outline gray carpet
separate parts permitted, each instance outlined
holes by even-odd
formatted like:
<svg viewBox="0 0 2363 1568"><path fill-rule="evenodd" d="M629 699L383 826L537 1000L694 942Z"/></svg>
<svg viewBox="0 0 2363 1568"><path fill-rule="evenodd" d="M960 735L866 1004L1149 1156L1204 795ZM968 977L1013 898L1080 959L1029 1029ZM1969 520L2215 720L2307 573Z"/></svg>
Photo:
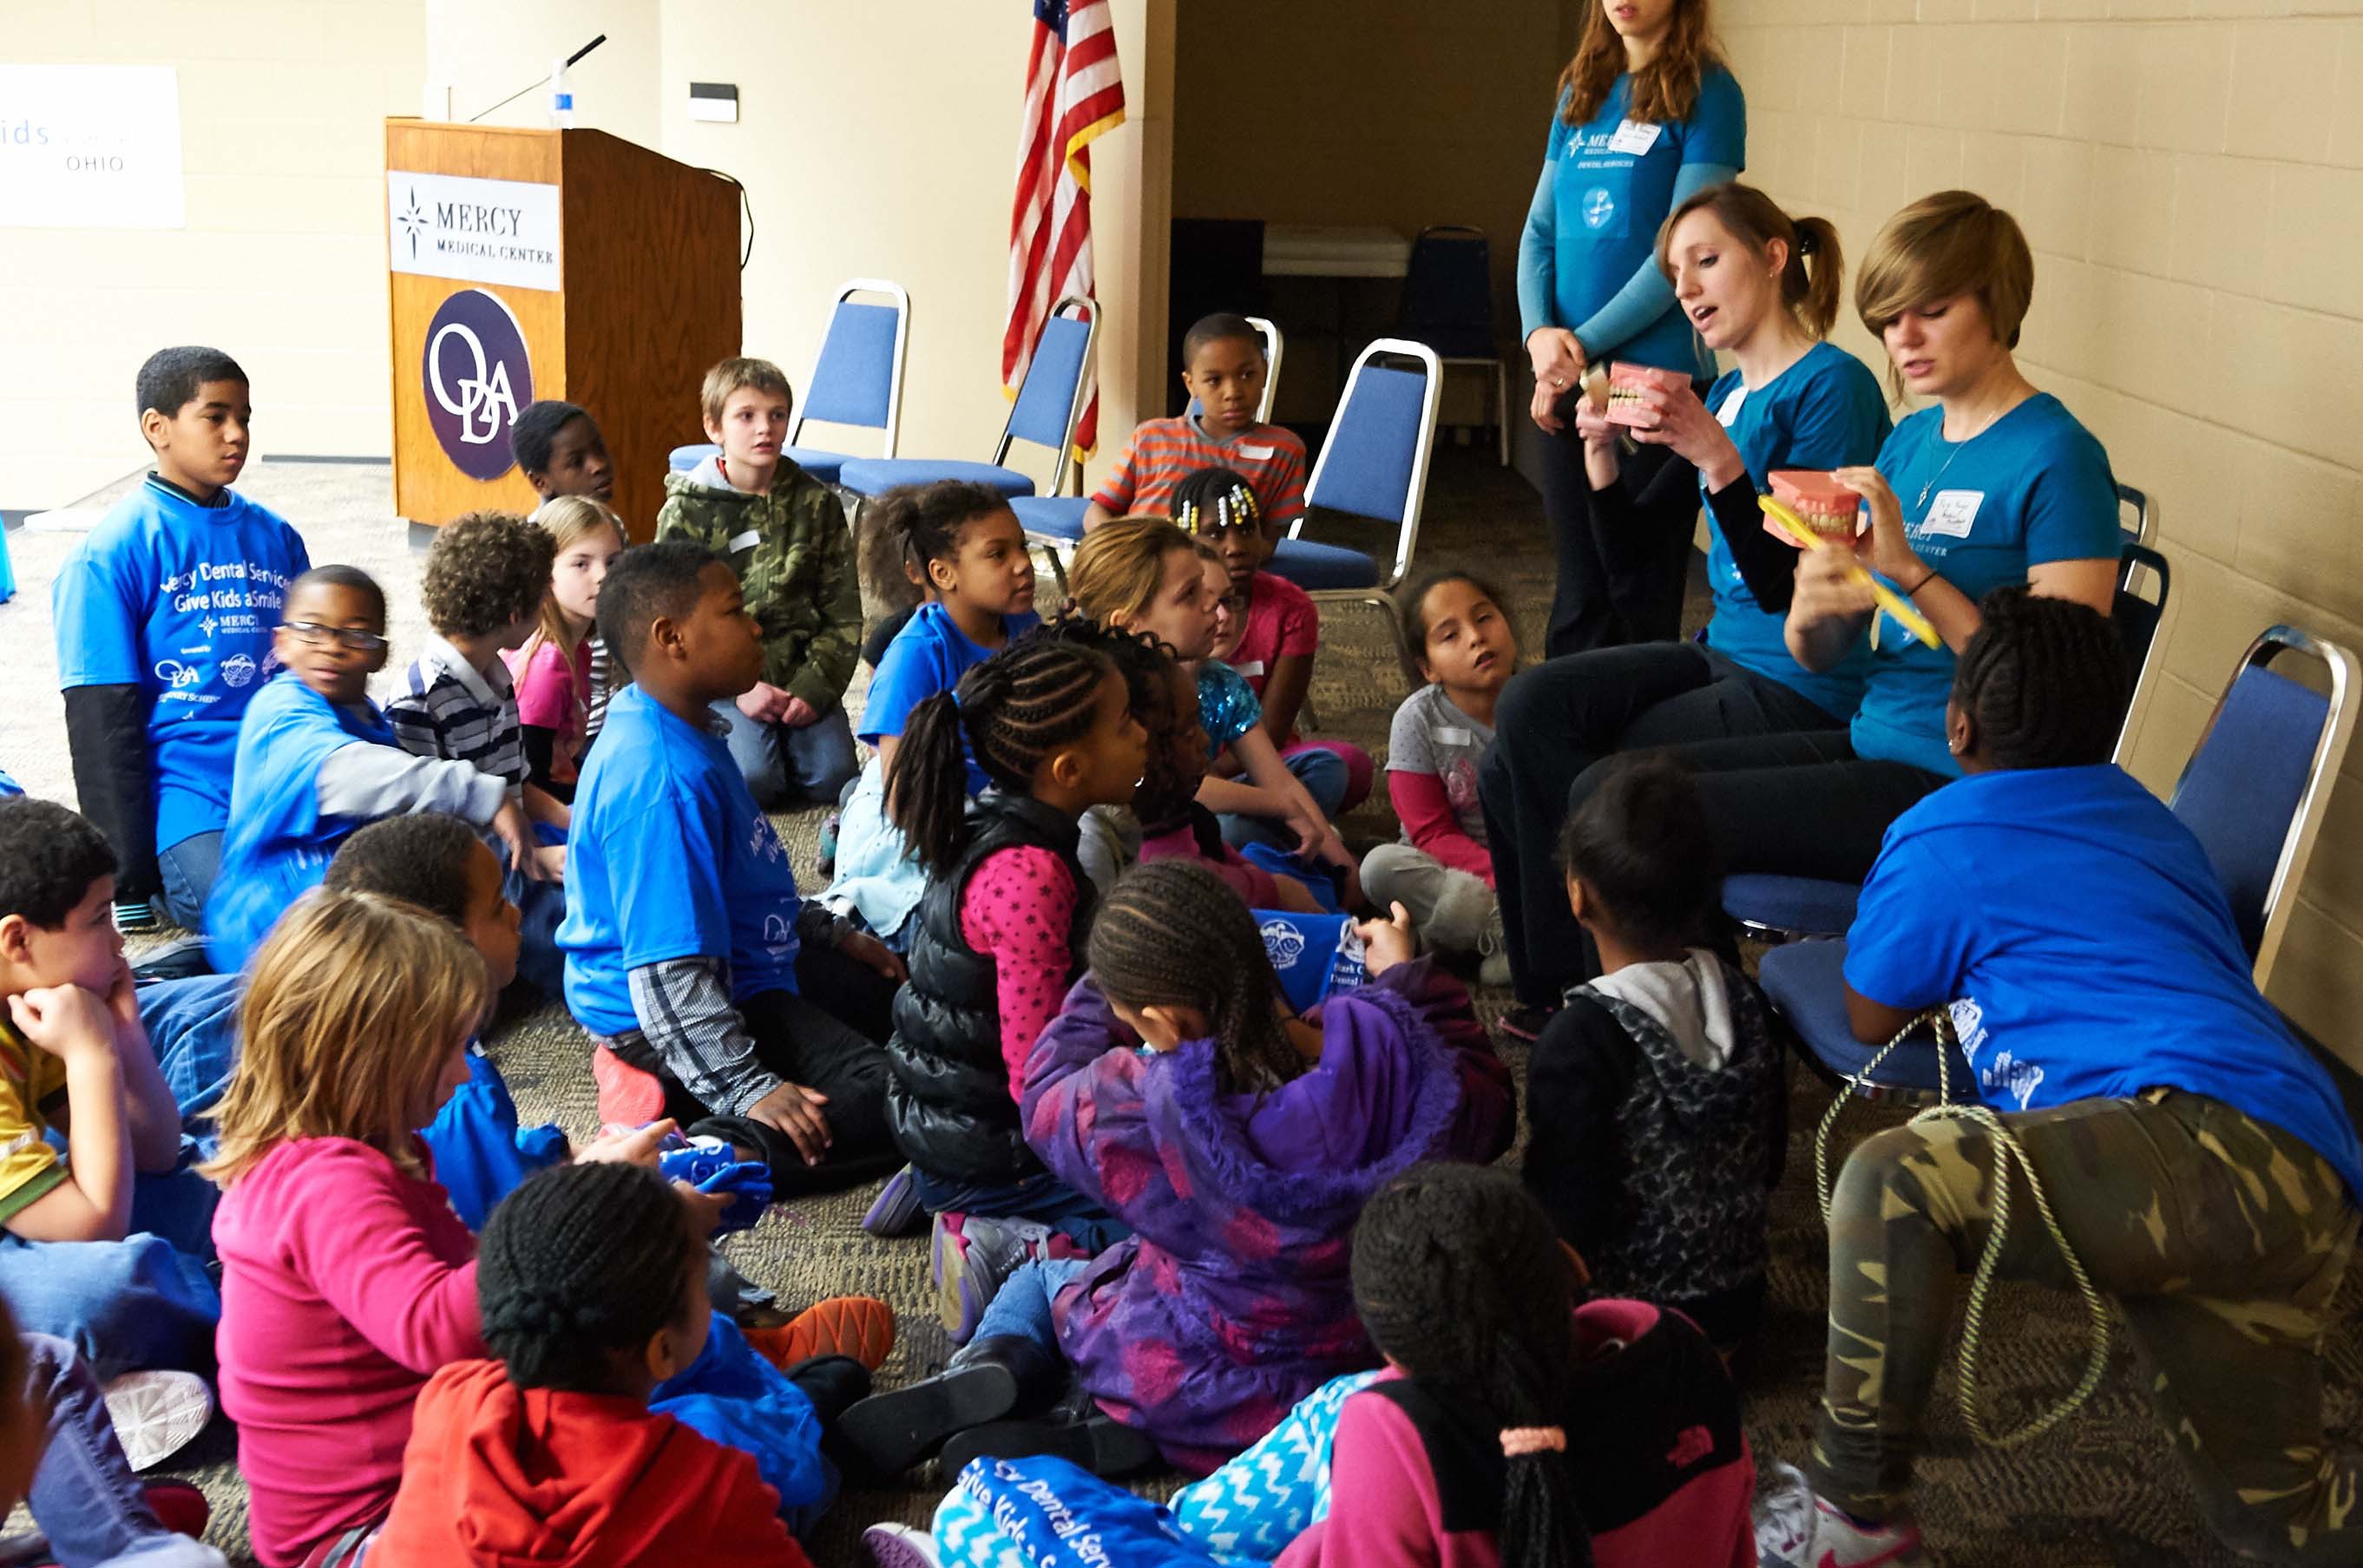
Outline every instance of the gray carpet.
<svg viewBox="0 0 2363 1568"><path fill-rule="evenodd" d="M2109 1377L2087 1410L2045 1439L2009 1451L1976 1450L1951 1403L1949 1374L1933 1422L1917 1498L1929 1540L1944 1562L1965 1565L2215 1563L2233 1560L2210 1541L2133 1381L2122 1345ZM858 1229L868 1191L776 1208L759 1229L728 1243L734 1261L792 1304L845 1292L878 1295L897 1307L902 1338L880 1381L893 1384L937 1367L949 1348L932 1316L925 1240L878 1241ZM1811 1136L1829 1091L1801 1071L1793 1087L1790 1173L1776 1201L1769 1323L1747 1386L1750 1435L1760 1462L1800 1458L1809 1438L1821 1371L1825 1255L1812 1189ZM1421 567L1464 565L1493 578L1505 594L1530 657L1537 651L1552 573L1537 498L1522 482L1470 450L1438 452L1418 557ZM318 561L349 561L377 574L393 597L397 664L424 631L416 590L417 548L391 513L389 473L383 465L261 462L241 488L297 523ZM36 794L72 799L48 615L48 587L72 538L19 531L7 536L22 592L0 610L0 762ZM1987 1385L2006 1425L2074 1381L2083 1355L2082 1327L2072 1301L2008 1289L1989 1334ZM1383 628L1370 610L1331 613L1312 692L1320 728L1381 752L1402 685ZM489 1041L527 1119L554 1118L580 1135L596 1119L582 1034L555 1006L502 1021ZM822 1568L860 1562L860 1529L882 1518L925 1524L943 1483L925 1473L906 1490L849 1493L807 1545ZM236 1558L245 1548L243 1489L233 1469L234 1437L219 1421L168 1471L198 1481L216 1504L210 1539ZM2335 1434L2353 1427L2363 1351L2349 1314L2330 1344L2331 1421ZM818 813L779 819L801 878L812 878ZM1393 835L1382 793L1343 824L1358 846ZM1845 1138L1881 1123L1880 1111L1852 1111ZM1491 1019L1506 998L1484 995L1480 1007ZM1522 1074L1525 1050L1510 1041L1506 1054ZM1143 1486L1161 1495L1174 1477Z"/></svg>

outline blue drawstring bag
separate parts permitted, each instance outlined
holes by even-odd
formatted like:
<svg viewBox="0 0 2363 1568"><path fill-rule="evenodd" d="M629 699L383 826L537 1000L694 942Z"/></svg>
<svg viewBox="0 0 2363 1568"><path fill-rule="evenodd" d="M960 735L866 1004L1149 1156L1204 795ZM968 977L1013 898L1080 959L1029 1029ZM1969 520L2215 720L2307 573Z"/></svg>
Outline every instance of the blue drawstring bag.
<svg viewBox="0 0 2363 1568"><path fill-rule="evenodd" d="M1360 985L1367 980L1363 944L1351 917L1344 915L1303 915L1286 911L1253 910L1264 945L1289 1006L1302 1015L1327 997Z"/></svg>
<svg viewBox="0 0 2363 1568"><path fill-rule="evenodd" d="M1019 1459L979 1459L966 1466L939 1507L933 1526L937 1554L945 1568L1212 1568L1215 1559L1181 1535L1167 1509L1064 1461L1040 1456Z"/></svg>
<svg viewBox="0 0 2363 1568"><path fill-rule="evenodd" d="M749 1453L757 1462L760 1478L780 1495L780 1517L798 1537L810 1529L836 1499L840 1480L835 1466L821 1453L822 1422L808 1396L753 1350L726 1315L714 1314L705 1347L693 1365L654 1389L649 1408L671 1416L714 1442Z"/></svg>
<svg viewBox="0 0 2363 1568"><path fill-rule="evenodd" d="M1276 846L1261 842L1250 842L1238 851L1242 859L1275 876L1302 884L1325 912L1335 914L1342 910L1339 893L1343 878L1343 870L1327 862L1310 859Z"/></svg>
<svg viewBox="0 0 2363 1568"><path fill-rule="evenodd" d="M471 1231L480 1231L496 1204L527 1176L565 1158L569 1150L563 1131L553 1124L520 1130L516 1106L494 1063L472 1045L467 1055L470 1080L460 1085L421 1135L433 1157L436 1179L448 1190L453 1209Z"/></svg>

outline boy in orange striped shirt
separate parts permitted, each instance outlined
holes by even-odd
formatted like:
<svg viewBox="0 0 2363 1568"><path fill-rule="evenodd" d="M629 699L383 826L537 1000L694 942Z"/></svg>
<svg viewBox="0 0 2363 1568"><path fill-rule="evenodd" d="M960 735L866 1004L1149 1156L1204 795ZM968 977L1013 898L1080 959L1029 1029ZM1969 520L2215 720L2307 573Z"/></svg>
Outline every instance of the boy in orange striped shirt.
<svg viewBox="0 0 2363 1568"><path fill-rule="evenodd" d="M1304 511L1307 468L1304 444L1292 431L1256 420L1268 368L1260 338L1243 316L1221 312L1203 318L1191 327L1183 340L1183 385L1198 402L1200 413L1146 421L1137 427L1114 471L1093 496L1083 522L1087 530L1115 517L1143 514L1170 515L1173 488L1191 473L1207 466L1232 469L1247 478L1261 506L1267 526L1282 530Z"/></svg>

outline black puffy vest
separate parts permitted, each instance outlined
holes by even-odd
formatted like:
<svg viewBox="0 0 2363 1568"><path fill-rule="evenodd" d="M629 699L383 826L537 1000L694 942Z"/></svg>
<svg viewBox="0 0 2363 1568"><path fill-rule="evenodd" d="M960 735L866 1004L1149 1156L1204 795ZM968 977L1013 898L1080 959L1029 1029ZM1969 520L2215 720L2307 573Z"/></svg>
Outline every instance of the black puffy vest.
<svg viewBox="0 0 2363 1568"><path fill-rule="evenodd" d="M1004 849L1032 846L1051 851L1067 867L1078 891L1069 981L1081 973L1095 890L1077 860L1077 822L1032 799L990 790L968 808L971 843L948 875L931 879L921 899L907 958L910 977L894 996L886 1113L893 1138L906 1159L936 1178L982 1184L1014 1184L1042 1168L1023 1138L1019 1111L1003 1056L994 962L971 949L961 936L959 909L968 882L987 857Z"/></svg>

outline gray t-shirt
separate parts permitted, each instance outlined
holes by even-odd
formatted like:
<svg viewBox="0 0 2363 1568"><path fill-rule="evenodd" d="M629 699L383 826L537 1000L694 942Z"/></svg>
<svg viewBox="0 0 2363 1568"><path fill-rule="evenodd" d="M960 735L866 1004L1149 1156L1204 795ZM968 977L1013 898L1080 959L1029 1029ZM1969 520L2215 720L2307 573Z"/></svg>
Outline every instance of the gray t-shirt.
<svg viewBox="0 0 2363 1568"><path fill-rule="evenodd" d="M1401 704L1392 724L1387 770L1429 773L1440 777L1461 830L1481 846L1488 840L1479 795L1478 763L1495 735L1492 728L1470 717L1449 699L1442 684L1428 684Z"/></svg>

